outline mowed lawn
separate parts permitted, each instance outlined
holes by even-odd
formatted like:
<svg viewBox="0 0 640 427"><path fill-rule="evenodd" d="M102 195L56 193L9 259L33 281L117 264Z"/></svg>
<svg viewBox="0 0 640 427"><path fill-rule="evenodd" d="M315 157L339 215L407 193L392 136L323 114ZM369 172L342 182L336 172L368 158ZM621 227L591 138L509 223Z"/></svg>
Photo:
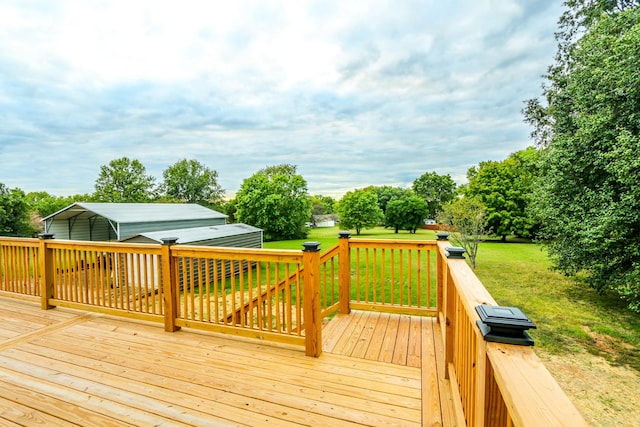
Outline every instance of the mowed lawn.
<svg viewBox="0 0 640 427"><path fill-rule="evenodd" d="M490 240L482 242L478 251L476 274L500 305L519 307L538 327L530 332L536 342L535 349L552 373L592 425L640 425L640 315L626 309L625 304L612 295L600 295L578 278L569 278L551 269L549 258L541 245L511 239L506 243ZM319 241L323 250L337 243L339 227L311 229L307 239L265 243L266 248L301 249L304 241ZM364 230L359 237L352 231L352 238L383 238L413 240L435 240L435 231L419 230L415 235L405 231L395 234L392 230L379 227L371 230Z"/></svg>

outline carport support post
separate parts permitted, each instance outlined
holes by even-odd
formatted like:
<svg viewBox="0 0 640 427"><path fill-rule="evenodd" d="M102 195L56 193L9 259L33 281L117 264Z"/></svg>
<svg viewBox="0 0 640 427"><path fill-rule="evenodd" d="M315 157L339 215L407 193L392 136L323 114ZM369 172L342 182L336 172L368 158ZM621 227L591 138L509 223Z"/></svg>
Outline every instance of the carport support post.
<svg viewBox="0 0 640 427"><path fill-rule="evenodd" d="M171 246L177 242L177 238L169 237L171 238L162 238L162 250L161 254L162 260L162 272L163 276L162 280L164 303L164 317L165 331L172 332L176 331L181 328L174 323L177 317L177 313L179 300L179 287L176 278L175 264L172 258L171 251Z"/></svg>
<svg viewBox="0 0 640 427"><path fill-rule="evenodd" d="M349 243L351 235L349 232L339 232L339 311L343 314L350 314L350 291L351 271L350 250Z"/></svg>
<svg viewBox="0 0 640 427"><path fill-rule="evenodd" d="M41 309L46 310L55 307L49 304L49 300L53 298L54 294L54 274L53 251L47 248L47 241L54 238L54 234L46 233L41 233L39 236L39 259L40 281Z"/></svg>
<svg viewBox="0 0 640 427"><path fill-rule="evenodd" d="M322 352L322 322L320 302L320 242L305 242L303 252L303 312L305 332L305 348L307 356L319 357Z"/></svg>

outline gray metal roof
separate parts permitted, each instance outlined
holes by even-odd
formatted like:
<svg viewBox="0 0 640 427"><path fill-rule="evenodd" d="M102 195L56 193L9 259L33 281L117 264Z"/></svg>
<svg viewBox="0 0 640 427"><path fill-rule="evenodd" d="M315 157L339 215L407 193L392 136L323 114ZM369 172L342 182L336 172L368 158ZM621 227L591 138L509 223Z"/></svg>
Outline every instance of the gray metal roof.
<svg viewBox="0 0 640 427"><path fill-rule="evenodd" d="M201 219L228 218L220 212L195 204L145 203L90 203L78 202L46 217L41 221L46 221L55 217L59 219L74 218L89 218L98 215L118 223L129 223L184 220Z"/></svg>
<svg viewBox="0 0 640 427"><path fill-rule="evenodd" d="M120 240L125 241L140 236L162 243L162 238L178 238L177 243L184 244L224 237L259 232L263 230L246 224L239 224L231 224L211 226L158 231L140 233Z"/></svg>

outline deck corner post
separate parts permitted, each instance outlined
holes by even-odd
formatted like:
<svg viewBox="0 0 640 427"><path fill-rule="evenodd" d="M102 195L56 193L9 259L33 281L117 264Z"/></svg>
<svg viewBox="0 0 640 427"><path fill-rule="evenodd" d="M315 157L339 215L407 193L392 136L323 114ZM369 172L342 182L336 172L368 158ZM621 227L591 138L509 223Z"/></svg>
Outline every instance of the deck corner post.
<svg viewBox="0 0 640 427"><path fill-rule="evenodd" d="M303 244L303 262L304 266L303 275L303 311L305 335L305 351L307 356L315 357L319 357L322 352L322 319L320 303L320 243L316 242L307 242Z"/></svg>
<svg viewBox="0 0 640 427"><path fill-rule="evenodd" d="M163 238L161 257L162 263L164 310L164 321L165 331L170 332L180 331L180 327L176 325L177 314L179 299L179 290L177 284L175 268L175 264L172 258L171 250L171 246L177 242L177 238Z"/></svg>
<svg viewBox="0 0 640 427"><path fill-rule="evenodd" d="M351 236L351 233L347 232L340 232L339 235L339 311L343 314L349 314L351 310L350 307L351 262L350 255L350 248L349 244Z"/></svg>
<svg viewBox="0 0 640 427"><path fill-rule="evenodd" d="M41 307L44 311L55 307L48 302L54 297L54 273L53 252L47 246L47 241L54 239L54 234L48 233L41 233L39 236L39 257L40 283Z"/></svg>

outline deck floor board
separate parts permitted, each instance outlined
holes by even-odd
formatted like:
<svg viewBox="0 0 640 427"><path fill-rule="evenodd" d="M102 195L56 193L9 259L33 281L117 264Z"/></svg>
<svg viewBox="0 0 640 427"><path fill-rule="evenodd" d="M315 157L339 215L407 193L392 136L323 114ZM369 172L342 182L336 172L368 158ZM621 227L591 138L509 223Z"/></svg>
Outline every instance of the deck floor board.
<svg viewBox="0 0 640 427"><path fill-rule="evenodd" d="M337 315L323 329L325 352L318 358L306 357L301 348L198 331L164 332L162 325L59 308L43 312L37 303L0 298L0 425L191 425L195 426L260 425L290 426L305 425L360 426L424 426L424 413L432 421L441 419L435 358L437 354L433 337L433 318L355 311L349 315ZM424 369L433 370L432 376L425 374Z"/></svg>

